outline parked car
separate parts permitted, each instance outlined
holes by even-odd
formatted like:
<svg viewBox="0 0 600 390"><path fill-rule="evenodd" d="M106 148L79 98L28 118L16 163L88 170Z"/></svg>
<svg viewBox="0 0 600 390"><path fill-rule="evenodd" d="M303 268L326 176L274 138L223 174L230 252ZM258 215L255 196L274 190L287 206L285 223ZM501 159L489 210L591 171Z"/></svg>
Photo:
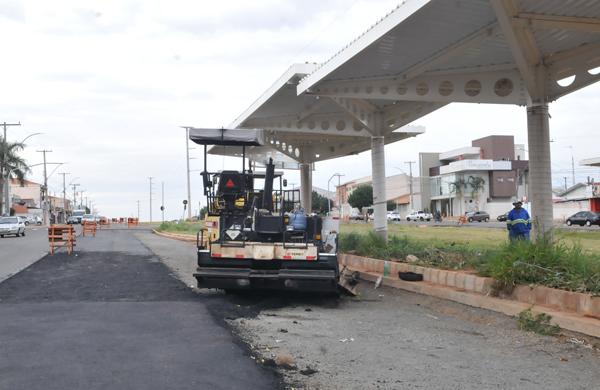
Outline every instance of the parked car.
<svg viewBox="0 0 600 390"><path fill-rule="evenodd" d="M570 226L574 224L582 226L600 225L600 214L595 212L587 211L582 211L570 216L566 221L566 225Z"/></svg>
<svg viewBox="0 0 600 390"><path fill-rule="evenodd" d="M82 223L82 219L85 214L85 210L74 210L72 213L72 217L74 218L75 222L72 223L76 224L80 224Z"/></svg>
<svg viewBox="0 0 600 390"><path fill-rule="evenodd" d="M17 237L21 236L25 236L25 225L23 221L18 217L15 216L11 217L0 217L0 237L3 239L5 235L14 235Z"/></svg>
<svg viewBox="0 0 600 390"><path fill-rule="evenodd" d="M396 212L389 212L388 211L387 216L388 221L399 221L402 219L400 214Z"/></svg>
<svg viewBox="0 0 600 390"><path fill-rule="evenodd" d="M82 216L81 223L97 223L97 221L96 217L92 214L86 214Z"/></svg>
<svg viewBox="0 0 600 390"><path fill-rule="evenodd" d="M23 216L18 216L18 219L26 226L28 226L30 223L27 217Z"/></svg>
<svg viewBox="0 0 600 390"><path fill-rule="evenodd" d="M503 222L507 221L508 217L508 213L510 212L507 212L503 214L498 216L496 219L498 220L496 221Z"/></svg>
<svg viewBox="0 0 600 390"><path fill-rule="evenodd" d="M423 220L429 221L433 219L433 215L431 213L427 213L423 211L413 211L406 216L406 220L409 221L425 221Z"/></svg>
<svg viewBox="0 0 600 390"><path fill-rule="evenodd" d="M468 222L471 222L475 221L480 222L484 221L487 222L490 220L490 216L487 212L483 211L473 211L471 212L467 212L466 215Z"/></svg>
<svg viewBox="0 0 600 390"><path fill-rule="evenodd" d="M364 215L356 208L352 208L350 213L349 218L351 220L364 220Z"/></svg>
<svg viewBox="0 0 600 390"><path fill-rule="evenodd" d="M80 222L78 218L79 217L74 216L70 216L69 218L68 216L66 223L69 224L79 224Z"/></svg>

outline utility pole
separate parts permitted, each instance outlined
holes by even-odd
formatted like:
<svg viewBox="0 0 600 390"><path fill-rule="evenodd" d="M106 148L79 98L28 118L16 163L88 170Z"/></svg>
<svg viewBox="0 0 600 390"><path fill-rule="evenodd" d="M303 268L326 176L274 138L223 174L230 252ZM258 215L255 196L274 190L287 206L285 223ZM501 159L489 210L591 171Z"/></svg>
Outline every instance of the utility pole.
<svg viewBox="0 0 600 390"><path fill-rule="evenodd" d="M20 122L18 123L11 123L3 122L2 124L4 132L3 135L3 141L4 145L3 150L0 169L0 175L3 180L4 203L4 207L6 215L10 215L10 210L9 187L9 180L8 168L6 165L6 156L5 154L7 150L7 128L11 126L21 126ZM0 215L2 215L2 211L0 208Z"/></svg>
<svg viewBox="0 0 600 390"><path fill-rule="evenodd" d="M410 179L409 183L410 197L410 206L413 211L414 209L413 190L413 181L412 168L412 164L416 164L416 162L414 161L408 161L404 163L409 165L409 175Z"/></svg>
<svg viewBox="0 0 600 390"><path fill-rule="evenodd" d="M148 177L149 181L149 221L152 222L152 181L153 177Z"/></svg>
<svg viewBox="0 0 600 390"><path fill-rule="evenodd" d="M162 221L164 224L164 182L165 181L161 182L161 207Z"/></svg>
<svg viewBox="0 0 600 390"><path fill-rule="evenodd" d="M63 223L66 223L67 217L67 211L66 192L66 175L68 175L71 173L60 173L58 174L63 176Z"/></svg>
<svg viewBox="0 0 600 390"><path fill-rule="evenodd" d="M572 182L572 186L576 185L575 184L576 179L575 178L575 168L573 150L573 146L569 145L571 146L567 146L571 151L571 166Z"/></svg>
<svg viewBox="0 0 600 390"><path fill-rule="evenodd" d="M563 177L564 179L564 188L566 192L567 189L567 179L568 179L567 177Z"/></svg>
<svg viewBox="0 0 600 390"><path fill-rule="evenodd" d="M42 189L43 197L42 210L43 208L43 221L44 225L48 226L48 203L47 199L48 197L47 174L47 169L46 154L52 152L52 150L38 150L37 152L43 153L44 175L44 184Z"/></svg>
<svg viewBox="0 0 600 390"><path fill-rule="evenodd" d="M190 165L189 160L190 162L189 152L190 148L189 147L189 127L185 127L186 145L186 156L187 178L187 197L188 205L190 205L188 209L188 219L191 219L191 212L192 214L191 206L191 196L190 173Z"/></svg>
<svg viewBox="0 0 600 390"><path fill-rule="evenodd" d="M76 191L76 187L81 185L79 184L71 184L71 185L73 189L73 210L77 209L76 208Z"/></svg>
<svg viewBox="0 0 600 390"><path fill-rule="evenodd" d="M86 191L84 190L80 190L80 207L84 208L83 198L84 200L83 193ZM86 212L87 214L87 210L84 209Z"/></svg>

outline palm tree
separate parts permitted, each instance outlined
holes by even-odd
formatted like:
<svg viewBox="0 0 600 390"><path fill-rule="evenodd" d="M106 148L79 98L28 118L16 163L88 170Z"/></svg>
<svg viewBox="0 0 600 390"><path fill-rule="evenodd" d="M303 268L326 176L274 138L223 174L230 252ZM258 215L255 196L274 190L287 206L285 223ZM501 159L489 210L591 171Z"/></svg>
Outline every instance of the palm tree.
<svg viewBox="0 0 600 390"><path fill-rule="evenodd" d="M467 181L471 188L471 196L472 198L476 198L480 191L484 189L485 181L483 178L476 176L469 176L468 181Z"/></svg>
<svg viewBox="0 0 600 390"><path fill-rule="evenodd" d="M462 214L462 203L463 199L462 199L464 191L467 189L467 183L462 176L458 176L454 182L449 183L449 187L450 193L452 193L456 194L456 199L458 200L459 204L459 212L461 216Z"/></svg>
<svg viewBox="0 0 600 390"><path fill-rule="evenodd" d="M25 144L18 142L5 142L0 136L0 212L4 209L5 195L4 190L8 187L6 182L12 178L19 180L20 184L23 185L25 174L29 172L30 170L23 158L17 154L24 149ZM8 212L10 205L7 208Z"/></svg>

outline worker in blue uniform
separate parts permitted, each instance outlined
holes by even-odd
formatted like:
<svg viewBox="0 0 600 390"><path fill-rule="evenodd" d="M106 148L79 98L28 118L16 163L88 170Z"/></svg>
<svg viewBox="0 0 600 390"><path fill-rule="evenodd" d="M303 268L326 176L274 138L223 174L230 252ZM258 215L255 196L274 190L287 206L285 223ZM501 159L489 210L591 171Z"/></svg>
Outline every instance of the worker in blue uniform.
<svg viewBox="0 0 600 390"><path fill-rule="evenodd" d="M509 232L509 238L511 241L518 240L530 240L531 220L529 214L522 206L522 201L517 201L513 203L514 208L508 213L507 220L507 228Z"/></svg>

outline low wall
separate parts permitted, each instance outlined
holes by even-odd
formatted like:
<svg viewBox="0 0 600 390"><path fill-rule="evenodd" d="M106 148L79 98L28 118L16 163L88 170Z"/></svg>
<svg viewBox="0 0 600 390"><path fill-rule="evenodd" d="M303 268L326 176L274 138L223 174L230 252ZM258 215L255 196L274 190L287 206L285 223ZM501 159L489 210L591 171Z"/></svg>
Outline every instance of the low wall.
<svg viewBox="0 0 600 390"><path fill-rule="evenodd" d="M468 272L443 270L390 261L381 260L346 254L342 254L338 256L340 264L355 270L379 274L383 276L398 279L398 272L411 272L422 274L424 282L452 288L463 291L485 295L490 295L494 282L493 278L478 276ZM579 293L539 286L529 286L521 285L516 287L509 296L501 296L500 298L516 301L533 305L539 305L566 312L575 313L584 316L600 319L600 297L595 297L590 294Z"/></svg>

